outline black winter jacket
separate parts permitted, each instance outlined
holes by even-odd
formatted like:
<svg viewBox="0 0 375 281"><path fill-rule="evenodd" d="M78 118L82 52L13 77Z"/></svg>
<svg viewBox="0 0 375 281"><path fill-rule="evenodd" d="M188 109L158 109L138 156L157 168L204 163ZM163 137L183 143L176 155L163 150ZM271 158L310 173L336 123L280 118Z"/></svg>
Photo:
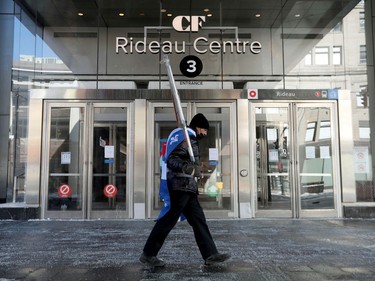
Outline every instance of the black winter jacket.
<svg viewBox="0 0 375 281"><path fill-rule="evenodd" d="M183 172L183 168L186 164L191 163L190 157L188 151L187 142L183 141L172 151L167 160L167 166L169 170L167 176L168 188L172 190L183 191L198 193L198 186L196 180L193 175L188 175ZM199 169L199 149L198 142L196 138L191 136L190 139L195 160L195 170Z"/></svg>

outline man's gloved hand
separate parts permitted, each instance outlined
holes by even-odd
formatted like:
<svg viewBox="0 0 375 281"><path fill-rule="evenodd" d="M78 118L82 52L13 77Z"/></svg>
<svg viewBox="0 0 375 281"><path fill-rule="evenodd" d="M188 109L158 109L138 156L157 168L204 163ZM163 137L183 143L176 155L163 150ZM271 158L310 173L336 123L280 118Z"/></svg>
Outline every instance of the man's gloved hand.
<svg viewBox="0 0 375 281"><path fill-rule="evenodd" d="M186 174L191 175L193 176L195 173L195 168L194 164L189 163L185 163L187 164L184 164L182 168L182 172Z"/></svg>
<svg viewBox="0 0 375 281"><path fill-rule="evenodd" d="M200 178L202 175L200 169L201 168L197 165L194 165L194 177Z"/></svg>
<svg viewBox="0 0 375 281"><path fill-rule="evenodd" d="M199 178L203 175L201 175L200 167L198 165L190 163L186 163L182 168L183 173L194 176L195 177Z"/></svg>

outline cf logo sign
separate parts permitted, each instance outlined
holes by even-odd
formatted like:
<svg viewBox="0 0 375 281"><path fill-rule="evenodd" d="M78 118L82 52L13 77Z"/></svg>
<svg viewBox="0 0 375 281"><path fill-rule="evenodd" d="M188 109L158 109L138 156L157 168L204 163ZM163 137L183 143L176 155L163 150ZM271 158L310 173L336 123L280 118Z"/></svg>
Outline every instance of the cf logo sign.
<svg viewBox="0 0 375 281"><path fill-rule="evenodd" d="M205 16L179 16L175 17L172 23L173 28L177 31L184 32L198 32L199 28L202 27L202 23L205 22Z"/></svg>

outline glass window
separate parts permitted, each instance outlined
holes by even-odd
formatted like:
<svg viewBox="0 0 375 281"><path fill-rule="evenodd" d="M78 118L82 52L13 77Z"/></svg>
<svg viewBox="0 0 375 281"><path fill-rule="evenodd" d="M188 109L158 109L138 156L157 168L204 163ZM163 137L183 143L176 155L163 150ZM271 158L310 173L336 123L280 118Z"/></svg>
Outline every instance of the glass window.
<svg viewBox="0 0 375 281"><path fill-rule="evenodd" d="M369 141L370 137L370 128L368 127L359 127L359 135L360 139L368 139Z"/></svg>
<svg viewBox="0 0 375 281"><path fill-rule="evenodd" d="M319 138L320 140L325 139L330 139L331 137L331 125L330 121L321 121L320 124Z"/></svg>
<svg viewBox="0 0 375 281"><path fill-rule="evenodd" d="M364 45L360 45L360 52L359 57L360 55L359 64L366 64L367 54L366 50L366 46Z"/></svg>
<svg viewBox="0 0 375 281"><path fill-rule="evenodd" d="M362 97L361 93L357 93L356 96L356 106L359 107L363 107L362 102Z"/></svg>
<svg viewBox="0 0 375 281"><path fill-rule="evenodd" d="M340 21L340 22L336 24L337 25L333 28L332 32L342 32L342 21Z"/></svg>
<svg viewBox="0 0 375 281"><path fill-rule="evenodd" d="M314 139L316 128L316 122L311 122L307 124L306 134L305 136L305 140L306 142L311 141L315 140Z"/></svg>
<svg viewBox="0 0 375 281"><path fill-rule="evenodd" d="M305 65L312 65L312 53L310 50L307 55L305 57Z"/></svg>
<svg viewBox="0 0 375 281"><path fill-rule="evenodd" d="M342 47L340 46L333 46L332 53L333 51L332 60L333 65L341 65L342 63Z"/></svg>
<svg viewBox="0 0 375 281"><path fill-rule="evenodd" d="M359 27L361 32L364 32L365 28L365 15L364 11L360 11L362 12L359 12Z"/></svg>
<svg viewBox="0 0 375 281"><path fill-rule="evenodd" d="M315 64L318 65L328 65L329 63L329 47L316 47L315 50Z"/></svg>
<svg viewBox="0 0 375 281"><path fill-rule="evenodd" d="M362 120L358 122L359 130L359 139L362 141L369 141L370 139L370 124L369 120Z"/></svg>

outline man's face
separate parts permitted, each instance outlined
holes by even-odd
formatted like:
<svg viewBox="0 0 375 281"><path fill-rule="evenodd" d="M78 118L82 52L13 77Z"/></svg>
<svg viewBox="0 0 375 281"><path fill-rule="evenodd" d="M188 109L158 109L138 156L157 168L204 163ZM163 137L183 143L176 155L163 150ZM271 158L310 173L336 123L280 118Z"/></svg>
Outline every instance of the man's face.
<svg viewBox="0 0 375 281"><path fill-rule="evenodd" d="M198 139L202 139L203 137L207 136L208 132L208 130L206 129L197 127L197 137Z"/></svg>

